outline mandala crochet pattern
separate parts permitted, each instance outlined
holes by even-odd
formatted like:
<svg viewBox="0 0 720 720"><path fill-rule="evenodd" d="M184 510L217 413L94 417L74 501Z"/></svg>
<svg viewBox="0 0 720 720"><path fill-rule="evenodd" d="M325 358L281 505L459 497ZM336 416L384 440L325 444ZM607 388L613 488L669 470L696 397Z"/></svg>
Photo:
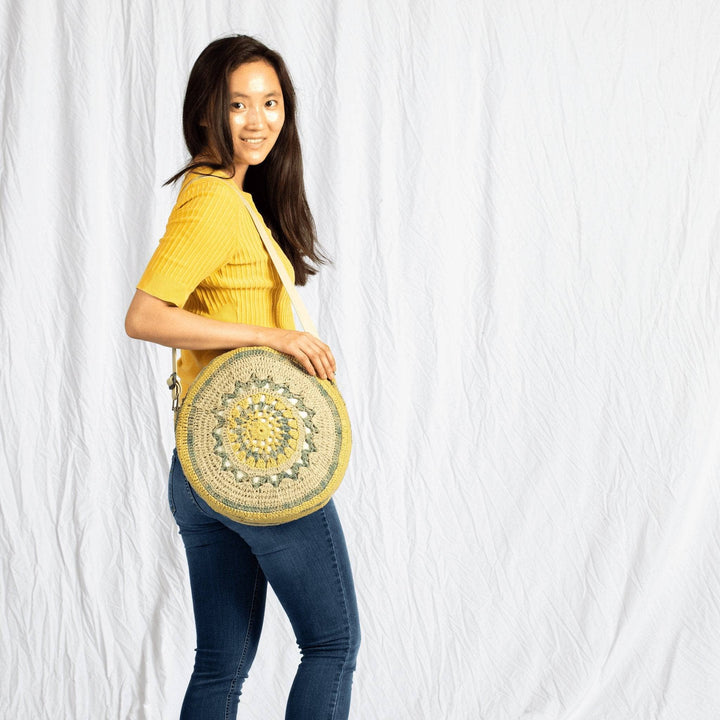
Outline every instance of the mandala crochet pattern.
<svg viewBox="0 0 720 720"><path fill-rule="evenodd" d="M314 412L305 406L301 398L294 395L288 385L277 383L270 377L262 378L252 375L247 382L236 381L234 391L222 396L221 406L213 412L218 422L213 434L215 440L214 453L222 460L221 469L233 473L237 482L250 482L255 487L268 483L277 488L284 481L297 480L301 469L308 466L309 456L315 449L312 438L315 431L312 421ZM275 469L274 473L268 474L267 469Z"/></svg>
<svg viewBox="0 0 720 720"><path fill-rule="evenodd" d="M246 347L226 352L212 360L201 372L188 390L177 416L175 432L178 456L190 485L215 511L238 522L260 525L277 524L299 518L324 505L340 483L348 463L351 446L351 431L345 405L335 383L311 376L285 355L267 347Z"/></svg>

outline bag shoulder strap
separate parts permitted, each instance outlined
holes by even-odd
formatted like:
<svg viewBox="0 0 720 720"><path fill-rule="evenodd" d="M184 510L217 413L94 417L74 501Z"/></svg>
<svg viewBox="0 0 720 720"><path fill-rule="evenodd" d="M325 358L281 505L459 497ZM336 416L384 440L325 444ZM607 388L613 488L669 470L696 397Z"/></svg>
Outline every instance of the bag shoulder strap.
<svg viewBox="0 0 720 720"><path fill-rule="evenodd" d="M260 217L246 197L240 190L235 182L231 180L232 186L236 190L249 213L284 287L288 294L304 330L318 338L318 332L310 316L308 311L286 269Z"/></svg>

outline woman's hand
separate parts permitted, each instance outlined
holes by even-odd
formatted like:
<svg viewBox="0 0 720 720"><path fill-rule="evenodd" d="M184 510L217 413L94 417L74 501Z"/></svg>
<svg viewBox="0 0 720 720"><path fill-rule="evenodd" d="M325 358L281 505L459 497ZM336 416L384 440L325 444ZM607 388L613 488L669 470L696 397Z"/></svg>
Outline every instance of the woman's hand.
<svg viewBox="0 0 720 720"><path fill-rule="evenodd" d="M297 360L309 374L324 379L334 380L334 374L336 370L336 365L334 357L329 347L316 337L306 332L272 328L262 328L263 335L267 334L267 339L263 339L260 344L265 345L285 354Z"/></svg>

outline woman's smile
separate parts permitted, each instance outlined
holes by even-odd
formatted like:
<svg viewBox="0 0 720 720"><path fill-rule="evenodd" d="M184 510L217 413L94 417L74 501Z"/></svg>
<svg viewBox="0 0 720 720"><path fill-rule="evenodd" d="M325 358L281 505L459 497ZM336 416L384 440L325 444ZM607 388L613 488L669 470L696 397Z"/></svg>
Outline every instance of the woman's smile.
<svg viewBox="0 0 720 720"><path fill-rule="evenodd" d="M253 61L239 66L230 74L228 82L228 92L230 101L229 122L234 138L234 155L237 183L243 178L248 166L263 162L274 146L283 126L285 118L282 91L276 71L270 64L264 61Z"/></svg>

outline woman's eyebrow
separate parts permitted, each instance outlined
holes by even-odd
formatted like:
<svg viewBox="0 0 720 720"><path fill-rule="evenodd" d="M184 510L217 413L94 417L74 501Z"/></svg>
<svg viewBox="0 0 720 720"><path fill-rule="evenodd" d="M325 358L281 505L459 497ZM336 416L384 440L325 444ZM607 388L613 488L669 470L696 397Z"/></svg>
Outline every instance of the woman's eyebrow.
<svg viewBox="0 0 720 720"><path fill-rule="evenodd" d="M231 97L249 98L250 96L246 94L238 92L231 93ZM269 97L276 96L282 94L278 91L272 91L268 93L266 93L264 97Z"/></svg>

